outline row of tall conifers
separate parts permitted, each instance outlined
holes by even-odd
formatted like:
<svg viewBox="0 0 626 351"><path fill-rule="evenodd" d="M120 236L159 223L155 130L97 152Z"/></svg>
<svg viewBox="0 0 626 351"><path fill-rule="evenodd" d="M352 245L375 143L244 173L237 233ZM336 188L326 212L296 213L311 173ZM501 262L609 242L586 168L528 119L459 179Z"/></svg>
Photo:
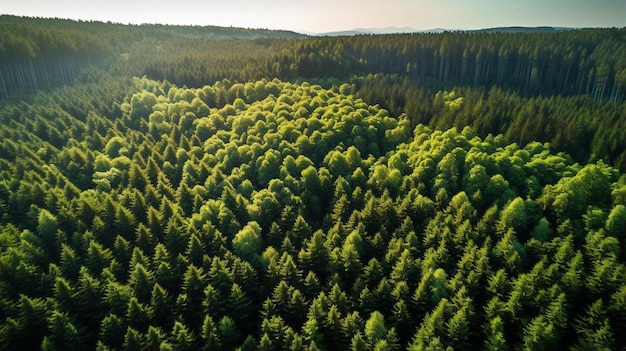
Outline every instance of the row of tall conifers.
<svg viewBox="0 0 626 351"><path fill-rule="evenodd" d="M80 32L80 26L73 29L63 28L53 26L46 29L15 21L13 17L1 16L0 21L0 98L7 98L13 93L21 91L37 91L42 88L51 88L72 83L78 74L81 68L94 65L101 65L103 55L110 51L109 45L95 35Z"/></svg>
<svg viewBox="0 0 626 351"><path fill-rule="evenodd" d="M34 92L47 88L52 88L73 83L82 69L96 66L117 75L130 77L143 74L150 65L160 65L166 73L173 67L179 53L197 58L193 64L198 64L205 60L207 53L224 39L233 39L246 44L244 51L248 51L252 39L271 37L284 38L300 38L305 36L294 32L206 26L125 25L117 23L88 21L76 21L54 18L37 18L0 15L0 99L6 99L19 92ZM178 46L196 47L196 53ZM241 50L240 45L234 45L230 51ZM190 70L182 75L189 77ZM204 54L204 58L199 57L198 53Z"/></svg>
<svg viewBox="0 0 626 351"><path fill-rule="evenodd" d="M293 60L283 61L291 67L291 74L306 77L319 76L325 72L330 72L339 77L352 74L377 73L397 74L418 81L462 85L485 86L497 85L525 92L538 93L582 94L601 99L620 102L624 100L626 89L626 28L573 30L547 33L488 33L450 32L439 34L368 35L335 38L325 37L301 41L296 45Z"/></svg>

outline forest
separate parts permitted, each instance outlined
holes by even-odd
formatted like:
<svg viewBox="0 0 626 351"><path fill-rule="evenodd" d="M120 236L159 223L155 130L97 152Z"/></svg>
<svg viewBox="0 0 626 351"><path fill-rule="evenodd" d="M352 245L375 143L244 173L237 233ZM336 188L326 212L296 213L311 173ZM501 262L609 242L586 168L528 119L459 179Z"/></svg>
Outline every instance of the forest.
<svg viewBox="0 0 626 351"><path fill-rule="evenodd" d="M447 32L439 34L360 35L347 37L309 37L292 32L234 28L124 24L3 16L0 23L0 350L519 350L626 350L626 54L626 28L588 29L547 32Z"/></svg>

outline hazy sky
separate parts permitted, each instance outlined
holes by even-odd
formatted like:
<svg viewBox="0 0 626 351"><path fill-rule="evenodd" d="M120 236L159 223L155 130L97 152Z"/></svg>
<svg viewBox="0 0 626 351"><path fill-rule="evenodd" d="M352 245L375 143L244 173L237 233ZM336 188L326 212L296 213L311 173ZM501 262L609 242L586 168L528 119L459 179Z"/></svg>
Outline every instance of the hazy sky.
<svg viewBox="0 0 626 351"><path fill-rule="evenodd" d="M6 0L0 7L0 13L19 15L109 21L123 23L159 23L230 26L256 28L285 29L303 32L327 32L357 28L410 27L417 29L445 28L450 29L476 29L503 26L545 26L580 27L626 27L626 0L317 0L206 0L202 1L156 0Z"/></svg>

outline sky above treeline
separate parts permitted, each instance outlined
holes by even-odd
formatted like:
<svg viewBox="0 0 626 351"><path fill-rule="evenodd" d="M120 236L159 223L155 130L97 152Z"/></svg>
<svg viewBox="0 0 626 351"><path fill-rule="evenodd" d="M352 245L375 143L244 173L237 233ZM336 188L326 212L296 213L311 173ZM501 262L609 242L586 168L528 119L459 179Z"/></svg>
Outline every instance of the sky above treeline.
<svg viewBox="0 0 626 351"><path fill-rule="evenodd" d="M626 27L626 0L316 0L206 0L202 1L150 0L62 0L52 1L30 0L9 0L0 5L0 13L25 16L66 18L80 20L108 21L127 24L155 23L183 25L210 25L252 28L282 29L308 33L320 33L363 28L409 27L418 30L441 28L448 29L478 29L507 26L602 27Z"/></svg>

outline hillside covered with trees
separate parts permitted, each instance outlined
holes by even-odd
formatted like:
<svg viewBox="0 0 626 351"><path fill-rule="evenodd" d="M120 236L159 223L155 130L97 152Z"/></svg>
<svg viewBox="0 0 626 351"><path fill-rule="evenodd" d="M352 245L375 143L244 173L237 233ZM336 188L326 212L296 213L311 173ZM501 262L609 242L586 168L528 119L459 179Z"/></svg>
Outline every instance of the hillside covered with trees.
<svg viewBox="0 0 626 351"><path fill-rule="evenodd" d="M277 78L283 81L308 82L328 88L347 82L352 84L352 93L372 105L378 104L395 116L405 113L413 127L421 123L436 129L462 128L469 125L483 138L490 134L504 134L508 141L525 145L530 141L550 142L554 150L567 152L579 163L604 161L626 172L626 60L626 29L591 29L545 32L448 32L436 34L362 35L350 37L307 37L291 32L234 28L137 25L0 16L0 99L25 98L21 92L47 91L59 86L72 84L77 77L98 84L105 84L100 74L84 74L93 69L102 70L116 79L145 76L158 80L166 80L179 86L199 87L225 79L241 83ZM458 108L444 109L441 96L452 91L462 100Z"/></svg>
<svg viewBox="0 0 626 351"><path fill-rule="evenodd" d="M626 346L626 178L626 109L623 92L625 29L595 29L549 33L458 33L311 38L284 32L204 27L132 26L1 16L0 21L0 72L4 78L0 111L0 343L2 350L425 350L624 350Z"/></svg>

